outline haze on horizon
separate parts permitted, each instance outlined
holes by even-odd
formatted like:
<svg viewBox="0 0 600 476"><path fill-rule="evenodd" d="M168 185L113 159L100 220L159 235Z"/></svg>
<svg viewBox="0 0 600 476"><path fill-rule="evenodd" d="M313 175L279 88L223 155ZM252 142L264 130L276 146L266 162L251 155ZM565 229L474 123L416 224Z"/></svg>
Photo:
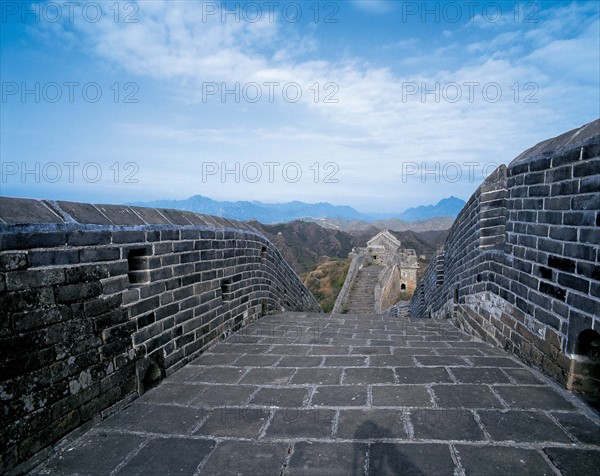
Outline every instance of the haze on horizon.
<svg viewBox="0 0 600 476"><path fill-rule="evenodd" d="M600 3L580 1L494 2L414 2L375 0L282 2L207 1L73 2L2 1L0 58L2 82L0 146L0 195L108 203L178 199L201 195L217 200L281 203L293 200L348 205L363 212L396 212L415 206L433 204L450 195L466 200L488 172L539 142L600 117Z"/></svg>

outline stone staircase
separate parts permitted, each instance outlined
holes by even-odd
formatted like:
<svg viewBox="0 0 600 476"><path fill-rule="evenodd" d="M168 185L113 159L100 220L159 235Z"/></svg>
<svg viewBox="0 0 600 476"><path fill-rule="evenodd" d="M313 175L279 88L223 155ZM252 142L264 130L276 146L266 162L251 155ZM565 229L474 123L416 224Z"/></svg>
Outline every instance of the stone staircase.
<svg viewBox="0 0 600 476"><path fill-rule="evenodd" d="M366 266L360 269L356 277L345 307L345 313L354 314L362 313L363 314L375 314L375 309L374 287L377 281L378 274L382 271L383 267L372 265Z"/></svg>

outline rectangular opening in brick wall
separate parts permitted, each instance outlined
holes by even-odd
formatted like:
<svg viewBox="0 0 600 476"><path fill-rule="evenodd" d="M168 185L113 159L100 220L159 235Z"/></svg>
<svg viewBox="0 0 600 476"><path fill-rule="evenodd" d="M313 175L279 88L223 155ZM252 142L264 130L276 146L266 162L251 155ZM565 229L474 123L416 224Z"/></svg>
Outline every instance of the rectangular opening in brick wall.
<svg viewBox="0 0 600 476"><path fill-rule="evenodd" d="M128 280L131 285L138 285L150 283L150 276L148 268L148 251L144 247L139 249L132 249L128 251L127 259L128 263Z"/></svg>
<svg viewBox="0 0 600 476"><path fill-rule="evenodd" d="M231 295L231 280L227 279L228 280L223 280L221 284L222 300L225 301L230 301L232 296Z"/></svg>
<svg viewBox="0 0 600 476"><path fill-rule="evenodd" d="M571 388L581 396L592 406L597 410L600 410L600 334L596 331L592 329L587 329L580 332L577 336L574 347L576 358L570 367L571 373Z"/></svg>
<svg viewBox="0 0 600 476"><path fill-rule="evenodd" d="M267 250L266 246L263 246L261 249L261 259L264 260L266 259L267 255Z"/></svg>

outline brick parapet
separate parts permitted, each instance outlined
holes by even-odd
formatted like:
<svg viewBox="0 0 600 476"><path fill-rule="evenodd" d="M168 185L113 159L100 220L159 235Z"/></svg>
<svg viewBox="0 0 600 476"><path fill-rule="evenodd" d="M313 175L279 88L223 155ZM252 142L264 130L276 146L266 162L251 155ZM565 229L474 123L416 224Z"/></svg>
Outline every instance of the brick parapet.
<svg viewBox="0 0 600 476"><path fill-rule="evenodd" d="M246 224L187 212L16 199L0 197L0 398L5 409L2 416L2 472L40 452L72 430L98 416L120 400L140 394L168 374L193 359L217 341L266 314L280 310L320 311L319 305L275 247L266 238Z"/></svg>
<svg viewBox="0 0 600 476"><path fill-rule="evenodd" d="M524 361L541 369L569 388L588 393L600 393L600 364L578 350L579 337L583 331L600 331L600 119L584 126L539 144L520 155L507 166L500 166L478 187L457 217L442 250L435 256L418 285L410 305L412 317L454 318L458 325L512 352Z"/></svg>

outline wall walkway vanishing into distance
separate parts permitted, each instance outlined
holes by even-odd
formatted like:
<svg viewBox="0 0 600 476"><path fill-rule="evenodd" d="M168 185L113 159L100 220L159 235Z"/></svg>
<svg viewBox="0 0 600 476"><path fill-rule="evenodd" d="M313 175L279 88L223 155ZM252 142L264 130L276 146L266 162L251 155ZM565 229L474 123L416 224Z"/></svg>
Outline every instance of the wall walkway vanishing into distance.
<svg viewBox="0 0 600 476"><path fill-rule="evenodd" d="M0 198L0 399L3 409L0 419L0 474L33 456L42 457L51 444L88 421L113 411L117 402L125 404L229 334L264 315L283 310L321 312L316 301L269 240L244 223L182 211L6 198Z"/></svg>
<svg viewBox="0 0 600 476"><path fill-rule="evenodd" d="M343 313L361 312L366 310L363 305L373 304L368 312L380 314L387 311L395 305L401 293L412 293L416 287L418 263L416 254L413 249L405 249L395 233L386 229L381 231L367 242L367 246L363 248L354 248L348 256L351 261L345 281L333 307L332 314ZM381 272L365 269L374 264ZM363 288L360 292L357 287Z"/></svg>
<svg viewBox="0 0 600 476"><path fill-rule="evenodd" d="M411 301L412 317L454 318L459 326L501 346L527 363L539 368L570 389L591 395L600 395L600 119L579 128L543 142L521 154L507 166L502 165L479 186L456 219L444 247L432 260Z"/></svg>

